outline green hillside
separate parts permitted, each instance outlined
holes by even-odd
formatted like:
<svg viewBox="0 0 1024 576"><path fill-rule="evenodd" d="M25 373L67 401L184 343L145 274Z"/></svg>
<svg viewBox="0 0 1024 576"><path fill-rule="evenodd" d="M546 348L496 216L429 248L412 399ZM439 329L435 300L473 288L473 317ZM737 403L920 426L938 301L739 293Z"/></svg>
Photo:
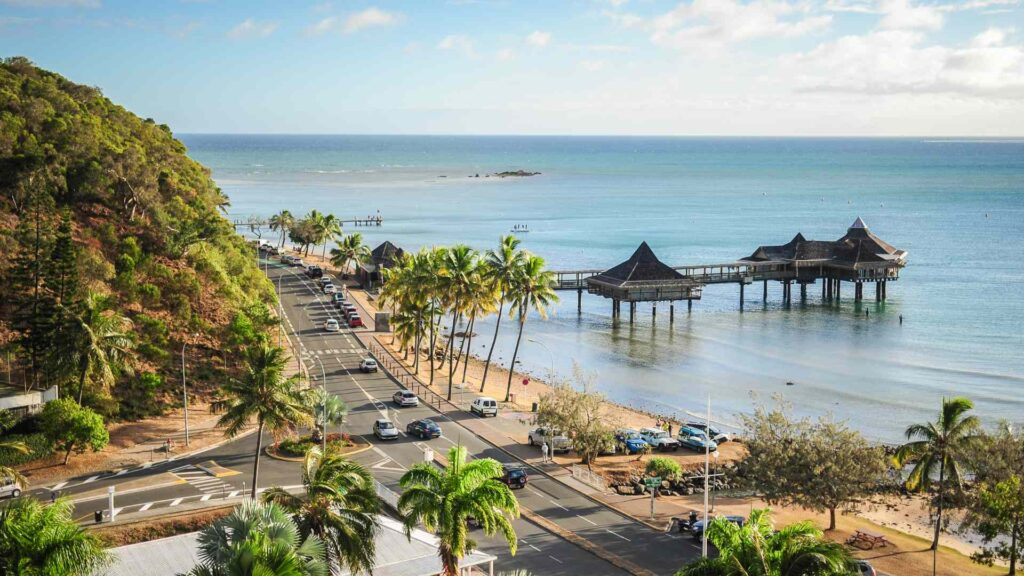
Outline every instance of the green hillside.
<svg viewBox="0 0 1024 576"><path fill-rule="evenodd" d="M140 118L109 100L96 88L75 84L20 57L0 62L0 316L0 380L20 388L45 388L59 383L62 396L84 397L83 403L109 416L130 419L158 411L178 400L182 342L189 343L189 363L198 391L214 389L233 363L232 352L263 334L270 321L267 304L274 300L273 288L258 270L252 250L222 214L229 201L211 179L209 170L188 157L184 146L166 125Z"/></svg>

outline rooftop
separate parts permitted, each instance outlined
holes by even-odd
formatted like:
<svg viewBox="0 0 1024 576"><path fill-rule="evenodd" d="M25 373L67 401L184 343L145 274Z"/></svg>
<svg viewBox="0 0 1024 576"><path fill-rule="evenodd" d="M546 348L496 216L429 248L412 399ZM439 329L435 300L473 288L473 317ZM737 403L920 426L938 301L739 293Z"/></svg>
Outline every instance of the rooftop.
<svg viewBox="0 0 1024 576"><path fill-rule="evenodd" d="M906 259L907 252L895 248L872 233L864 221L858 217L850 227L845 235L837 240L831 241L807 240L802 234L798 234L786 244L761 246L751 255L741 260L757 262L774 261L790 263L795 262L825 264L854 267L860 264L893 262L901 263Z"/></svg>

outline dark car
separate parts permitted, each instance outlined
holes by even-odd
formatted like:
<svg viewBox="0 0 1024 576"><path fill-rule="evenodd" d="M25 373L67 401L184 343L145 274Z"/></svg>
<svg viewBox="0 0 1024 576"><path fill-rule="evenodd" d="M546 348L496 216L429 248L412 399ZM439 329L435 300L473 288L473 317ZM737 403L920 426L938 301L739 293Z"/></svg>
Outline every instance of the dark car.
<svg viewBox="0 0 1024 576"><path fill-rule="evenodd" d="M513 489L520 488L524 488L528 482L528 475L527 471L524 467L516 465L503 465L503 475L497 479Z"/></svg>
<svg viewBox="0 0 1024 576"><path fill-rule="evenodd" d="M343 293L339 291L331 294L331 299L332 303L334 303L336 307L340 307L342 305L346 302L346 298Z"/></svg>
<svg viewBox="0 0 1024 576"><path fill-rule="evenodd" d="M691 533L695 539L699 540L702 539L705 526L705 521L699 520L691 525ZM736 515L727 515L721 517L735 524L741 528L747 520L744 516Z"/></svg>
<svg viewBox="0 0 1024 576"><path fill-rule="evenodd" d="M406 428L406 433L411 436L417 436L423 439L437 438L441 436L442 432L440 426L430 419L414 420L408 424Z"/></svg>
<svg viewBox="0 0 1024 576"><path fill-rule="evenodd" d="M311 265L307 267L306 272L307 276L314 279L319 278L323 275L323 271L321 267L315 265Z"/></svg>

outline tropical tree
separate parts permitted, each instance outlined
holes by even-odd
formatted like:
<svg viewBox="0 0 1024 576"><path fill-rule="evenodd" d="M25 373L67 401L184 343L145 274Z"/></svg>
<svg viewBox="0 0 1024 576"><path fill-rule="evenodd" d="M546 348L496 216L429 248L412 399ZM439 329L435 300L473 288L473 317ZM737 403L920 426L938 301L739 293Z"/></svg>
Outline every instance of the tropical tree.
<svg viewBox="0 0 1024 576"><path fill-rule="evenodd" d="M283 248L288 231L295 224L295 219L289 210L282 210L270 217L269 223L271 231L280 231L279 248Z"/></svg>
<svg viewBox="0 0 1024 576"><path fill-rule="evenodd" d="M381 502L376 492L371 474L362 466L338 454L323 454L314 446L307 453L303 463L302 478L305 493L294 495L279 487L272 488L263 493L262 500L277 504L294 516L303 537L314 535L326 545L328 564L335 569L345 567L352 573L372 572L375 555L375 537L378 527L377 515L381 512Z"/></svg>
<svg viewBox="0 0 1024 576"><path fill-rule="evenodd" d="M450 248L445 252L442 265L441 288L450 304L451 320L452 324L448 343L449 375L447 398L450 402L452 396L455 372L454 351L455 333L460 319L465 311L466 303L471 297L472 288L480 281L477 272L477 253L468 246L459 244Z"/></svg>
<svg viewBox="0 0 1024 576"><path fill-rule="evenodd" d="M470 289L466 303L467 315L469 319L464 340L466 357L463 366L462 382L465 382L472 348L476 320L495 312L496 296L493 286L484 279L488 267L485 262L479 262L474 276L476 280ZM456 360L456 369L462 354L460 346L460 353Z"/></svg>
<svg viewBox="0 0 1024 576"><path fill-rule="evenodd" d="M78 403L82 403L86 384L90 378L106 390L114 384L115 374L118 370L131 371L129 360L133 357L134 339L131 333L133 326L131 320L112 310L112 299L106 296L91 291L82 302L80 312L77 317L74 339L74 356L78 371Z"/></svg>
<svg viewBox="0 0 1024 576"><path fill-rule="evenodd" d="M326 261L327 246L330 242L334 241L343 235L343 231L340 219L332 214L326 214L320 222L319 228L320 234L320 240L323 245L323 251L322 256Z"/></svg>
<svg viewBox="0 0 1024 576"><path fill-rule="evenodd" d="M502 474L501 463L489 458L477 459L467 463L466 447L456 446L449 450L447 467L443 472L430 463L422 463L415 465L401 477L400 484L404 490L397 505L404 518L407 532L421 522L428 531L437 534L439 542L438 552L445 576L458 576L460 558L476 546L468 536L467 519L471 517L480 525L486 535L491 536L499 533L505 538L514 556L517 548L517 537L510 521L519 515L518 502L509 487L495 479Z"/></svg>
<svg viewBox="0 0 1024 576"><path fill-rule="evenodd" d="M314 534L303 537L299 528L283 507L276 504L247 500L242 503L228 516L203 529L198 536L200 564L188 572L189 576L328 576L329 570L324 543Z"/></svg>
<svg viewBox="0 0 1024 576"><path fill-rule="evenodd" d="M368 246L363 243L363 236L359 233L352 233L342 238L337 247L331 249L331 257L330 262L340 270L343 278L347 278L348 270L350 264L364 262L368 260L370 256L370 250Z"/></svg>
<svg viewBox="0 0 1024 576"><path fill-rule="evenodd" d="M0 508L0 574L15 576L90 576L108 563L109 557L99 539L79 526L72 517L73 503L68 498L60 498L46 507L36 499L25 497L13 500Z"/></svg>
<svg viewBox="0 0 1024 576"><path fill-rule="evenodd" d="M64 465L68 464L72 452L82 453L89 449L96 453L101 450L109 443L109 434L105 427L102 417L91 409L82 406L69 398L60 398L46 403L40 415L40 427L45 437L59 450L65 452Z"/></svg>
<svg viewBox="0 0 1024 576"><path fill-rule="evenodd" d="M8 441L0 441L0 455L9 452L16 452L27 455L30 451L28 447L24 442L6 440ZM21 484L23 487L27 485L27 479L18 471L12 467L0 465L0 478L5 477L12 478Z"/></svg>
<svg viewBox="0 0 1024 576"><path fill-rule="evenodd" d="M772 525L769 509L754 509L742 528L722 517L711 521L706 532L707 540L717 548L719 555L714 558L702 558L690 563L677 572L676 576L852 576L858 573L853 571L849 553L843 545L825 539L822 532L810 522L797 523L775 531Z"/></svg>
<svg viewBox="0 0 1024 576"><path fill-rule="evenodd" d="M510 400L513 373L521 342L523 331L530 310L536 311L543 319L547 317L546 308L559 300L552 287L554 280L553 275L546 270L543 258L530 254L526 254L519 272L514 277L514 281L510 294L515 305L509 314L517 314L519 327L516 343L509 368L505 402Z"/></svg>
<svg viewBox="0 0 1024 576"><path fill-rule="evenodd" d="M489 250L485 257L486 267L484 279L491 284L493 290L498 292L497 302L498 306L494 333L486 360L480 391L483 392L497 339L505 304L508 300L517 277L521 271L524 255L518 248L520 242L514 235L506 235L501 238L499 248L495 250Z"/></svg>
<svg viewBox="0 0 1024 576"><path fill-rule="evenodd" d="M306 396L307 405L313 416L316 427L323 431L323 439L325 448L329 425L342 425L348 412L348 407L340 397L329 393L322 387L309 390Z"/></svg>
<svg viewBox="0 0 1024 576"><path fill-rule="evenodd" d="M971 528L982 536L982 548L971 556L976 562L992 565L997 559L1008 563L1010 576L1017 572L1017 565L1024 550L1024 433L1003 422L993 434L985 434L979 449L972 451L971 469L976 490L972 490L968 498L969 508L961 528Z"/></svg>
<svg viewBox="0 0 1024 576"><path fill-rule="evenodd" d="M906 487L912 491L928 490L936 482L937 494L935 499L936 521L931 549L937 551L942 525L942 517L946 494L947 481L951 481L957 489L961 488L966 463L972 449L979 441L981 428L979 418L967 413L973 409L973 403L968 398L959 397L950 399L944 398L937 422L910 425L905 432L908 442L899 448L894 458L897 467L913 466L906 480Z"/></svg>
<svg viewBox="0 0 1024 576"><path fill-rule="evenodd" d="M270 430L275 435L287 429L312 423L312 415L307 403L298 389L299 375L284 377L284 369L289 359L281 348L264 343L248 347L244 352L245 374L241 379L232 379L222 388L226 398L215 401L212 405L213 411L224 412L217 425L225 427L225 435L233 438L255 418L257 423L256 453L254 463L251 496L255 499L257 492L258 476L264 429Z"/></svg>

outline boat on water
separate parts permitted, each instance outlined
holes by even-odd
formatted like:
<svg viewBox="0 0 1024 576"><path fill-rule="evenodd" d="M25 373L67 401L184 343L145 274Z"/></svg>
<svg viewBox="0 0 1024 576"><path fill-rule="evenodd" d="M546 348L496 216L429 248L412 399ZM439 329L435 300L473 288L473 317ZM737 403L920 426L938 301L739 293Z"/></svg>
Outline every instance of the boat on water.
<svg viewBox="0 0 1024 576"><path fill-rule="evenodd" d="M529 229L528 225L524 224L517 224L509 231L514 234L523 233L529 233Z"/></svg>

